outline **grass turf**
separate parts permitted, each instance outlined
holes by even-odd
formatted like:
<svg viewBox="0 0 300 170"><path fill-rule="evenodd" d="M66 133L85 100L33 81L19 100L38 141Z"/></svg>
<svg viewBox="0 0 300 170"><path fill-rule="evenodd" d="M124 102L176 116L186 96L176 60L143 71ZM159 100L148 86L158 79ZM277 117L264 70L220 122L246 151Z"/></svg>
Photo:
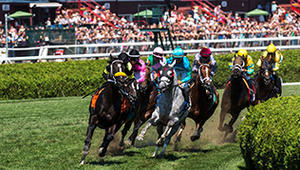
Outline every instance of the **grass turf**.
<svg viewBox="0 0 300 170"><path fill-rule="evenodd" d="M189 169L243 169L245 165L237 143L233 143L221 144L222 134L216 128L219 120L220 104L212 117L205 125L199 141L191 142L189 138L194 128L194 123L189 119L181 142L176 152L173 150L172 143L168 146L165 157L161 159L154 159L150 158L155 148L154 144L156 137L155 128L151 128L145 137L144 141L138 141L135 148L126 148L123 153L117 147L120 137L118 133L111 144L107 155L102 161L97 155L97 149L101 143L104 132L102 129L96 129L94 135L90 152L86 159L87 164L83 166L79 166L87 124L89 114L88 109L90 98L81 99L80 97L67 97L65 98L53 98L30 100L16 100L0 101L0 169L72 169L76 168L85 169ZM283 95L300 95L300 86L285 86L283 89ZM235 127L240 123L241 116L235 125ZM246 112L245 109L242 114Z"/></svg>

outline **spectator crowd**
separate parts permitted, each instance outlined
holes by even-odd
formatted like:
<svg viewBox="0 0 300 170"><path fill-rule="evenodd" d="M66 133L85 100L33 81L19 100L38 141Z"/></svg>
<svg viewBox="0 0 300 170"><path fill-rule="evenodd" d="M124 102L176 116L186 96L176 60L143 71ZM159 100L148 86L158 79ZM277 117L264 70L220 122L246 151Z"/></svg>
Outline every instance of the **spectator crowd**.
<svg viewBox="0 0 300 170"><path fill-rule="evenodd" d="M159 22L147 25L148 28L157 28L168 27L171 32L171 36L176 40L195 40L218 39L234 39L270 37L296 36L300 34L300 18L294 13L278 7L268 16L264 17L247 17L243 18L236 14L220 12L220 6L217 6L214 11L214 16L204 13L199 7L195 6L190 13L176 9L170 12L166 11ZM128 20L124 17L119 18L116 14L107 9L103 6L96 6L93 11L86 9L68 9L59 7L56 11L56 18L52 21L48 19L44 26L40 26L39 29L52 29L75 28L76 44L98 44L120 42L139 42L150 41L154 39L154 34L151 32L144 32L140 30L147 26L133 22ZM29 37L25 33L25 29L23 25L16 24L10 27L8 33L8 40L11 47L23 45ZM4 28L2 23L0 23L0 46L5 46L6 38ZM242 45L239 43L218 43L209 45L216 48L224 46L229 46L233 47ZM41 37L41 41L38 41L39 45L43 45L42 41L48 41L49 37ZM98 48L88 48L88 53L92 53L97 52ZM250 46L260 45L254 42L245 45ZM84 53L81 48L77 53ZM162 38L167 38L166 32ZM293 40L292 44L298 43ZM190 45L185 48L191 48Z"/></svg>

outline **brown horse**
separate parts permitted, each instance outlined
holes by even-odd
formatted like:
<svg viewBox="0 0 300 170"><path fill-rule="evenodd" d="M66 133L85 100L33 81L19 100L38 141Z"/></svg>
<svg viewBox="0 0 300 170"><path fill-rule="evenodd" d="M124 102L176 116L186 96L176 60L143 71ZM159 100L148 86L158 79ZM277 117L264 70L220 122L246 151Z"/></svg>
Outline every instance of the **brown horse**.
<svg viewBox="0 0 300 170"><path fill-rule="evenodd" d="M256 83L256 99L258 103L262 103L260 102L265 101L272 97L276 97L281 95L279 92L279 94L274 91L275 83L273 79L272 81L272 66L270 63L270 59L272 58L267 58L263 59L261 56L262 63L261 67L257 74L255 79Z"/></svg>
<svg viewBox="0 0 300 170"><path fill-rule="evenodd" d="M200 64L200 65L197 77L195 83L192 87L190 91L191 103L191 109L190 109L188 117L192 118L196 124L196 128L194 134L190 137L191 141L194 141L200 138L200 134L203 130L203 126L206 121L211 117L215 110L219 102L219 93L216 91L214 86L210 77L210 72L211 72L210 68L208 64ZM185 123L184 121L180 129L177 136L176 141L180 141L183 129L185 128ZM213 92L213 94L209 93Z"/></svg>
<svg viewBox="0 0 300 170"><path fill-rule="evenodd" d="M126 144L130 145L134 145L136 137L137 137L139 128L151 117L151 115L155 108L156 100L158 95L158 91L155 85L151 80L150 75L150 68L148 67L147 66L146 71L145 79L140 85L140 89L137 94L137 101L135 109L134 108L135 115L131 120L126 123L123 130L122 131L122 138L120 142L120 146L124 146L124 139L133 122L134 122L134 126L132 134L130 136L126 142Z"/></svg>
<svg viewBox="0 0 300 170"><path fill-rule="evenodd" d="M105 135L102 143L99 149L99 156L105 156L106 151L109 144L113 139L115 134L126 121L127 121L129 113L131 112L130 105L135 100L136 92L134 87L136 82L129 79L124 72L126 67L124 61L117 59L111 57L110 64L110 72L113 76L93 95L89 109L90 113L88 126L86 135L85 144L82 157L80 164L84 164L85 157L88 155L89 151L94 130L97 126L100 128L105 129Z"/></svg>
<svg viewBox="0 0 300 170"><path fill-rule="evenodd" d="M244 74L243 69L244 71L245 62L242 57L238 56L235 56L235 60L233 64L231 79L228 83L224 90L223 96L222 99L220 116L220 120L218 129L221 131L225 131L226 132L224 138L224 140L229 133L233 132L233 125L237 119L241 111L242 110L250 105L249 96L249 91L248 84L246 84L246 80L243 75ZM229 123L223 126L224 121L226 113L230 113L232 117Z"/></svg>

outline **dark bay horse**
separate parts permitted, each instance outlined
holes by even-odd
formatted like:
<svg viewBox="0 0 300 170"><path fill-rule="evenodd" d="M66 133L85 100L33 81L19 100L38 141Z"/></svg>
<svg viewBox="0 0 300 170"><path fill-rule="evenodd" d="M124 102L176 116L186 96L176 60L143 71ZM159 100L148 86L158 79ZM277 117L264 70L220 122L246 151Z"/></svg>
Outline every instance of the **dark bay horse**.
<svg viewBox="0 0 300 170"><path fill-rule="evenodd" d="M137 138L139 128L151 117L151 115L155 108L156 100L158 95L158 91L155 85L151 80L150 75L150 68L148 67L147 66L146 71L145 80L140 84L140 88L137 93L137 101L135 105L136 105L134 110L135 114L133 118L125 124L124 128L122 131L122 138L120 142L120 146L124 146L124 139L133 122L134 122L134 125L133 132L125 143L133 146L135 142L136 136Z"/></svg>
<svg viewBox="0 0 300 170"><path fill-rule="evenodd" d="M90 105L89 109L90 113L88 126L86 135L85 144L82 157L80 164L84 164L85 157L88 155L89 151L94 130L98 127L105 130L105 135L102 143L99 149L99 156L105 156L106 151L109 144L113 139L115 134L126 121L131 111L130 107L131 103L135 100L136 93L134 85L135 81L130 80L124 72L126 67L124 61L117 58L111 57L109 62L110 72L113 76L93 95Z"/></svg>
<svg viewBox="0 0 300 170"><path fill-rule="evenodd" d="M275 85L274 79L273 81L272 78L272 66L270 63L270 58L265 58L264 60L261 56L262 64L260 69L257 73L256 78L255 76L256 86L256 99L258 103L260 103L269 99L269 98L276 97L281 95L281 93L276 93L274 89Z"/></svg>
<svg viewBox="0 0 300 170"><path fill-rule="evenodd" d="M225 87L222 99L220 116L220 120L218 129L221 131L225 131L226 132L224 138L224 140L229 133L233 132L233 125L237 119L241 111L242 110L250 105L249 96L249 92L250 90L246 81L246 80L243 75L243 71L245 64L245 62L242 57L238 56L235 56L235 60L233 64L232 70L231 79ZM232 117L229 123L223 126L224 121L226 113L230 113Z"/></svg>
<svg viewBox="0 0 300 170"><path fill-rule="evenodd" d="M200 64L200 65L197 77L195 83L191 88L190 92L191 102L191 109L190 109L188 117L193 119L196 125L196 128L194 134L189 138L193 141L194 141L200 138L200 133L202 132L204 123L211 117L215 110L219 102L219 93L216 91L214 86L210 77L210 68L208 64ZM182 132L185 126L185 122L184 121L178 133L176 140L176 142L179 142L181 138ZM212 92L215 94L210 94Z"/></svg>

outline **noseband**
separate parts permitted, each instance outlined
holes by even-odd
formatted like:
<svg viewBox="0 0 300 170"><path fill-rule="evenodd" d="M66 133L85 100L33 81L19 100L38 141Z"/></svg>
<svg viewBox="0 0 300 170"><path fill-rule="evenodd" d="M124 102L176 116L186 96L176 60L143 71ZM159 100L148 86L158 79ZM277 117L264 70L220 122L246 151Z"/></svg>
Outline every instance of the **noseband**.
<svg viewBox="0 0 300 170"><path fill-rule="evenodd" d="M202 74L201 69L203 66L209 67L209 65L207 64L201 64L199 68L198 72L200 79L201 83L204 84L205 84L205 82L209 80L210 81L209 73L210 74L209 72L208 74L208 68L206 68L206 71L208 76L207 76L203 78L201 72Z"/></svg>

